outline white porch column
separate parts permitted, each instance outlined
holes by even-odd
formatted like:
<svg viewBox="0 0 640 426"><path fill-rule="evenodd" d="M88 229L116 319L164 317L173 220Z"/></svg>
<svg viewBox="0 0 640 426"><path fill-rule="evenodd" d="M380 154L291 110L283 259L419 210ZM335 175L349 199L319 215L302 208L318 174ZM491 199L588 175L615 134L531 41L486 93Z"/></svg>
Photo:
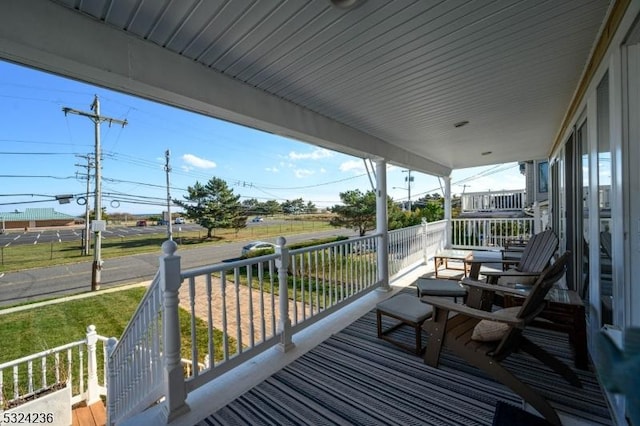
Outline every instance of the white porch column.
<svg viewBox="0 0 640 426"><path fill-rule="evenodd" d="M390 291L389 280L388 255L389 238L388 233L387 196L386 160L380 159L375 161L376 169L376 221L377 225L376 229L376 233L380 235L378 239L377 262L380 282L379 291Z"/></svg>
<svg viewBox="0 0 640 426"><path fill-rule="evenodd" d="M533 234L537 234L543 231L542 220L541 211L539 203L537 201L533 203L534 219L534 225Z"/></svg>
<svg viewBox="0 0 640 426"><path fill-rule="evenodd" d="M179 319L179 290L181 285L180 270L180 257L174 254L177 249L177 244L171 240L167 240L162 245L163 254L160 258L160 283L162 287L164 298L163 325L164 390L165 398L165 405L168 423L189 410L189 406L186 403L186 389L183 369L181 363L181 337Z"/></svg>
<svg viewBox="0 0 640 426"><path fill-rule="evenodd" d="M95 325L88 325L86 334L87 354L87 382L87 397L86 404L90 405L100 400L98 379L97 370L96 348L98 339Z"/></svg>
<svg viewBox="0 0 640 426"><path fill-rule="evenodd" d="M451 193L451 176L443 176L444 184L444 217L446 221L445 242L445 248L451 248L452 222Z"/></svg>
<svg viewBox="0 0 640 426"><path fill-rule="evenodd" d="M277 243L275 251L280 256L276 261L276 267L278 268L279 290L279 312L278 331L280 334L280 342L278 347L282 352L286 352L295 346L292 341L291 328L291 321L289 313L288 269L290 258L288 247L286 247L286 239L282 236L277 239Z"/></svg>

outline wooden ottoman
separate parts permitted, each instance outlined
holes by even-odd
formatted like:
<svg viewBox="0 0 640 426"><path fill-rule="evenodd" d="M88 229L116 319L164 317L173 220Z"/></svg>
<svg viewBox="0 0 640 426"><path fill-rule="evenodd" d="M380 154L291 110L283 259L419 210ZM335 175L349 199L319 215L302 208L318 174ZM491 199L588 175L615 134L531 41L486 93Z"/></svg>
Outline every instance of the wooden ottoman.
<svg viewBox="0 0 640 426"><path fill-rule="evenodd" d="M421 302L420 299L412 295L404 293L400 293L382 302L378 303L376 307L377 323L377 337L394 344L402 348L420 355L423 351L421 335L422 325L432 314L432 306ZM391 338L389 334L404 324L413 328L415 332L415 348L402 342ZM382 326L382 315L399 320L400 322L383 331Z"/></svg>

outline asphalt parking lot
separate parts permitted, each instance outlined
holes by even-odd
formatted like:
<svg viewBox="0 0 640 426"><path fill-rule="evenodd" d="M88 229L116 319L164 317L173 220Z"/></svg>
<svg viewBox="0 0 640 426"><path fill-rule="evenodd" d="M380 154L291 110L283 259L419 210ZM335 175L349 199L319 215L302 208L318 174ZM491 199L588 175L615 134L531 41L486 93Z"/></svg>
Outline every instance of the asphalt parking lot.
<svg viewBox="0 0 640 426"><path fill-rule="evenodd" d="M8 247L13 245L40 244L55 242L56 243L60 242L77 241L81 239L84 231L84 227L72 227L74 228L51 229L15 230L7 230L0 235L0 247ZM108 226L106 231L103 232L103 239L128 237L162 233L166 233L166 228L162 226L130 227L123 226ZM192 231L205 230L197 224L181 224L179 225L173 225L173 232Z"/></svg>

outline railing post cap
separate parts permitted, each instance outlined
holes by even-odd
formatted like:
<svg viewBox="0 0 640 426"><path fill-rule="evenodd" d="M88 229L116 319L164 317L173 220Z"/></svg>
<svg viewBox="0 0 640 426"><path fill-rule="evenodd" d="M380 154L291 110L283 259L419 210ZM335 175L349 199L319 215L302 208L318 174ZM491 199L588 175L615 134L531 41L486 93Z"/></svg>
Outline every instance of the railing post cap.
<svg viewBox="0 0 640 426"><path fill-rule="evenodd" d="M277 245L282 247L285 246L286 242L286 239L282 236L281 236L277 238Z"/></svg>
<svg viewBox="0 0 640 426"><path fill-rule="evenodd" d="M178 245L172 240L168 240L162 243L162 250L165 255L172 255L177 251Z"/></svg>
<svg viewBox="0 0 640 426"><path fill-rule="evenodd" d="M107 341L107 347L109 350L111 352L118 342L118 339L114 337L110 337Z"/></svg>
<svg viewBox="0 0 640 426"><path fill-rule="evenodd" d="M89 333L94 333L96 330L96 326L94 325L89 325L86 330L88 334Z"/></svg>

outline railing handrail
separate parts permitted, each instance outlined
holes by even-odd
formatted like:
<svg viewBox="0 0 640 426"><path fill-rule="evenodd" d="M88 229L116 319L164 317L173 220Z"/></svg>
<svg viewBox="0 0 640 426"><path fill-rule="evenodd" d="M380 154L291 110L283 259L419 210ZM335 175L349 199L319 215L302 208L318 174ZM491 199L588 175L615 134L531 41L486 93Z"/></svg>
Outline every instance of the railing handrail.
<svg viewBox="0 0 640 426"><path fill-rule="evenodd" d="M181 271L181 278L186 279L236 268L250 266L255 264L257 257L248 258L237 260L200 267L192 268ZM293 255L312 251L325 249L341 245L347 242L355 242L368 239L381 235L377 233L360 237L349 238L348 240L337 241L333 242L295 249L290 249L289 253ZM277 253L263 255L259 257L259 262L268 262L279 258Z"/></svg>
<svg viewBox="0 0 640 426"><path fill-rule="evenodd" d="M34 354L29 355L21 358L5 362L0 365L0 370L12 367L16 365L31 361L60 352L80 346L86 345L86 340L80 340L78 341L72 342Z"/></svg>
<svg viewBox="0 0 640 426"><path fill-rule="evenodd" d="M113 349L113 353L119 352L118 351L124 336L128 334L135 323L135 319L139 316L140 311L144 308L146 302L152 295L154 287L159 285L159 271L157 271L142 299L140 301L130 320L127 324L121 335L121 338L117 342Z"/></svg>

